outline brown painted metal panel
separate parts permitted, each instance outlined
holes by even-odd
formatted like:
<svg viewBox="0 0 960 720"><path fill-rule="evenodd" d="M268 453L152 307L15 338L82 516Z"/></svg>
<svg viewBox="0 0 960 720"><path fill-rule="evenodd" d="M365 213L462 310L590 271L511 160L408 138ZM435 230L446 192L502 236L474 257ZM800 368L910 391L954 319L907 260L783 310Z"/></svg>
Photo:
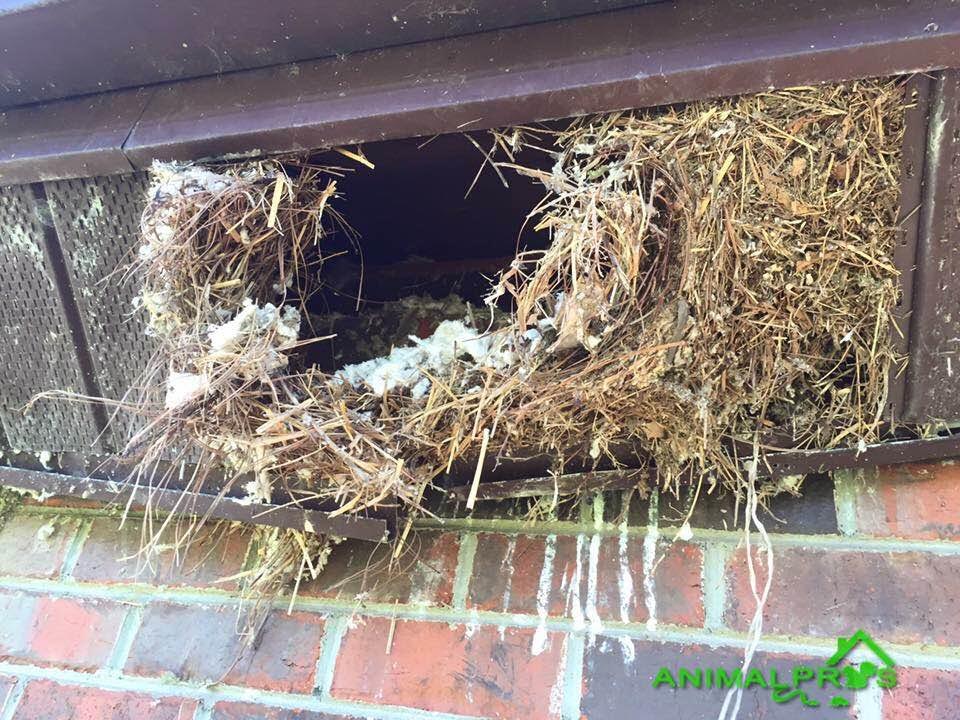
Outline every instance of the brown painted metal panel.
<svg viewBox="0 0 960 720"><path fill-rule="evenodd" d="M102 175L120 172L129 172L132 168L120 148L145 106L149 91L123 91L0 112L0 186L68 177Z"/></svg>
<svg viewBox="0 0 960 720"><path fill-rule="evenodd" d="M928 74L917 74L910 79L905 90L910 102L905 112L903 144L901 158L901 198L894 255L894 263L899 272L900 297L892 313L893 325L890 329L890 337L894 348L903 361L892 368L889 381L888 408L888 420L893 427L903 416L907 383L907 368L909 353L909 335L915 285L915 271L921 211L924 167L927 141L927 129L933 82Z"/></svg>
<svg viewBox="0 0 960 720"><path fill-rule="evenodd" d="M362 0L272 0L225 0L145 2L141 0L15 0L4 3L0 19L0 48L4 48L0 84L0 108L75 95L271 65L483 31L630 6L652 0L425 0L393 2Z"/></svg>
<svg viewBox="0 0 960 720"><path fill-rule="evenodd" d="M948 0L920 0L903 6L894 0L877 4L863 0L803 0L790 6L773 3L727 5L706 0L687 0L358 54L340 58L240 72L160 86L140 122L136 122L154 89L110 93L0 112L0 185L123 172L131 169L120 150L123 143L138 167L144 167L155 157L191 159L231 152L295 150L386 138L409 137L744 92L768 87L897 73L960 65L960 7Z"/></svg>
<svg viewBox="0 0 960 720"><path fill-rule="evenodd" d="M175 511L179 513L284 528L291 528L379 542L389 539L388 523L383 519L331 514L323 511L302 508L291 505L276 505L252 502L229 497L168 488L153 488L126 481L107 480L89 477L80 478L64 474L20 468L0 467L0 485L43 495L74 497L126 506L148 506L157 511Z"/></svg>
<svg viewBox="0 0 960 720"><path fill-rule="evenodd" d="M946 0L920 0L905 5L897 0L805 0L794 3L718 3L711 0L688 0L366 53L294 66L283 66L185 82L158 89L124 147L135 166L146 167L154 158L185 159L239 152L307 149L364 141L435 134L761 90L765 88L889 74L960 65L960 5Z"/></svg>
<svg viewBox="0 0 960 720"><path fill-rule="evenodd" d="M960 435L955 434L931 438L884 442L868 446L864 449L846 448L828 450L794 451L767 454L765 458L766 466L759 471L762 476L780 477L793 474L821 473L841 469L862 468L913 462L922 462L960 455Z"/></svg>
<svg viewBox="0 0 960 720"><path fill-rule="evenodd" d="M953 421L960 419L960 71L952 70L938 75L934 84L929 123L923 199L920 215L920 224L910 336L910 359L906 400L906 419L923 423L934 419Z"/></svg>

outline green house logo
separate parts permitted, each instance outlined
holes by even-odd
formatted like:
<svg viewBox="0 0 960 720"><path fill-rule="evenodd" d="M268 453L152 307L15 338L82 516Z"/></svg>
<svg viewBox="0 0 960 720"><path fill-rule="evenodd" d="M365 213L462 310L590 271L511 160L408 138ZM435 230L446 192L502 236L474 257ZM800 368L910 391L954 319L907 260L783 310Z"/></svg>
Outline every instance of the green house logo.
<svg viewBox="0 0 960 720"><path fill-rule="evenodd" d="M812 694L822 697L828 694L830 707L847 708L851 703L847 695L837 692L865 690L873 681L881 688L895 688L897 681L895 663L888 653L863 630L859 630L848 637L837 638L837 651L820 666L797 664L784 673L773 667L767 671L754 666L745 672L740 668L678 668L675 673L666 667L660 668L653 681L653 688L667 687L674 690L689 689L702 689L759 688L769 692L773 701L779 704L797 701L807 707L820 707L821 701ZM851 656L856 650L858 657L873 656L854 664Z"/></svg>
<svg viewBox="0 0 960 720"><path fill-rule="evenodd" d="M871 679L876 678L880 687L894 687L896 683L895 662L865 631L859 630L848 638L837 638L837 650L826 662L827 667L836 667L861 644L882 663L881 667L871 661L863 661L857 665L849 664L842 669L846 688L854 691L866 689ZM835 696L830 700L833 707L849 707L849 701L843 696Z"/></svg>

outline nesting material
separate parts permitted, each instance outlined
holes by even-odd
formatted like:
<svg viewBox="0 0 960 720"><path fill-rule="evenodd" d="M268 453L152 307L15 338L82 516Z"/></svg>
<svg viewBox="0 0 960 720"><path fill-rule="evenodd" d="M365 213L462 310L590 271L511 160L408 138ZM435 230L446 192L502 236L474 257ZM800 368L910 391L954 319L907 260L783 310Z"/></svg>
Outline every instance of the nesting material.
<svg viewBox="0 0 960 720"><path fill-rule="evenodd" d="M553 137L560 152L551 174L534 173L552 192L539 209L539 227L553 233L551 249L507 271L496 290L513 300L516 333L550 319L557 329L553 352L530 376L521 403L511 402L526 424L534 417L556 449L572 444L580 432L589 432L601 447L628 436L648 449L666 482L690 466L737 480L740 470L732 460L729 440L749 440L758 432L784 447L828 447L874 441L884 420L888 372L895 359L889 341L891 311L897 299L897 272L892 261L898 210L904 97L899 83L879 80L842 87L792 89L662 111L587 118ZM580 350L558 355L573 344Z"/></svg>
<svg viewBox="0 0 960 720"><path fill-rule="evenodd" d="M492 284L487 312L444 321L430 338L415 338L386 355L329 372L297 366L297 351L309 338L287 294L303 300L322 273L329 233L347 227L337 213L337 173L291 158L209 168L159 166L143 225L141 302L163 349L151 376L164 387L165 403L140 408L152 421L129 444L145 467L174 447L194 447L204 463L255 475L259 496L281 487L297 496L331 500L347 513L398 501L415 509L425 486L456 459L477 457L482 441L488 456L536 448L562 459L585 448L600 461L614 444L635 443L646 451L667 485L689 470L736 484L739 472L730 441L775 437L781 447L828 447L873 441L883 425L888 371L895 360L888 335L898 282L892 258L896 232L904 100L901 83L885 80L822 88L798 88L674 108L582 118L560 132L525 128L496 133L500 166L541 180L546 197L530 218L552 241L545 251L520 253ZM552 153L552 172L524 168L520 151Z"/></svg>

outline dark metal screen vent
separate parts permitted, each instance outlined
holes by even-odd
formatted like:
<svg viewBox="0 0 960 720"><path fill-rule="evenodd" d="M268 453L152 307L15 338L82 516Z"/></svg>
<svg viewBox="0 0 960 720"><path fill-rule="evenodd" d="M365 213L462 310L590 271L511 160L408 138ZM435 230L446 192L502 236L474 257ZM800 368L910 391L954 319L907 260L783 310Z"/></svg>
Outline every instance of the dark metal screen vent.
<svg viewBox="0 0 960 720"><path fill-rule="evenodd" d="M36 393L54 388L78 392L86 390L67 318L61 303L54 268L46 251L47 233L51 231L47 209L32 185L0 188L0 325L3 347L0 366L0 420L10 447L36 451L66 449L89 452L99 432L92 409L84 404L46 401L31 414L23 415L21 409Z"/></svg>
<svg viewBox="0 0 960 720"><path fill-rule="evenodd" d="M97 386L104 397L120 400L128 393L131 401L139 398L138 381L155 347L144 333L145 327L141 313L133 311L132 302L137 290L136 282L123 282L126 271L137 250L140 219L145 203L148 180L146 173L47 182L45 187L72 289L88 344ZM118 412L115 423L104 439L114 450L121 449L131 430L134 418Z"/></svg>

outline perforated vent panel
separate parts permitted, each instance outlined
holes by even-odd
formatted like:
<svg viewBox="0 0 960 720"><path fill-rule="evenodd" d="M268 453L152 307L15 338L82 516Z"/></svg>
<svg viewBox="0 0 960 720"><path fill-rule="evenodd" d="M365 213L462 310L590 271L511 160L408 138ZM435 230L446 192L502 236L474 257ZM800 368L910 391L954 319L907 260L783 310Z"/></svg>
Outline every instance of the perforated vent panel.
<svg viewBox="0 0 960 720"><path fill-rule="evenodd" d="M131 302L136 293L136 283L124 280L131 259L135 256L140 217L144 207L148 182L146 174L130 174L45 183L46 192L63 252L70 281L90 350L94 373L99 389L106 398L137 400L139 396L138 382L155 347L145 335L142 314L133 312ZM116 415L106 441L116 450L122 449L136 419L121 412Z"/></svg>
<svg viewBox="0 0 960 720"><path fill-rule="evenodd" d="M38 403L30 414L23 415L21 409L36 393L56 389L82 393L84 388L75 349L54 278L54 270L45 253L45 223L50 221L44 205L38 202L30 185L0 189L0 318L3 348L0 354L0 418L10 447L34 451L51 450L89 451L98 434L98 427L90 406L74 402L44 400Z"/></svg>

